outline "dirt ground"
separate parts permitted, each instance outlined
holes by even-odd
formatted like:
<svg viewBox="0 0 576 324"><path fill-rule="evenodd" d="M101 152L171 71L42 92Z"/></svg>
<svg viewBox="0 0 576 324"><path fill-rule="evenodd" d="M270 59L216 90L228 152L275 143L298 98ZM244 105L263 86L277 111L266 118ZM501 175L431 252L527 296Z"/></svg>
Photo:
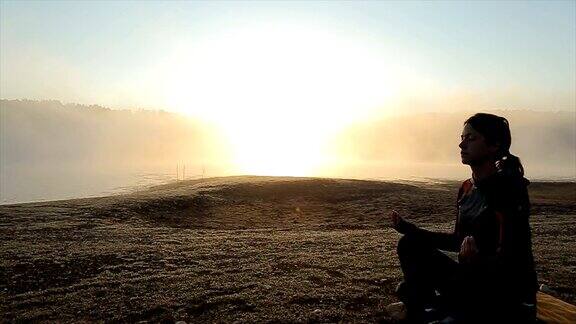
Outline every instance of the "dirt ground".
<svg viewBox="0 0 576 324"><path fill-rule="evenodd" d="M344 321L367 322L391 322L384 306L397 300L392 292L402 277L396 253L396 243L401 235L389 228L388 213L393 207L410 220L425 228L446 231L453 230L458 182L406 182L398 183L353 180L257 177L225 177L174 183L127 195L73 200L0 206L0 301L2 321L102 321L137 322L141 321L232 322L331 322ZM531 183L533 247L540 283L546 284L563 300L576 304L576 183Z"/></svg>

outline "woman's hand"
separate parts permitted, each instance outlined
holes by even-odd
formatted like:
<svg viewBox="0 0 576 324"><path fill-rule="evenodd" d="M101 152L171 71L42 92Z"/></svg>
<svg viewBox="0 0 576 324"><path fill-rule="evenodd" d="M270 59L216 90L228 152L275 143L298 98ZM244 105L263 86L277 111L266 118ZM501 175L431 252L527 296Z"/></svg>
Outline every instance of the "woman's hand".
<svg viewBox="0 0 576 324"><path fill-rule="evenodd" d="M408 233L417 231L419 227L410 222L405 220L397 211L393 210L392 211L390 215L391 223L392 228L393 228L397 231L402 234L406 234Z"/></svg>
<svg viewBox="0 0 576 324"><path fill-rule="evenodd" d="M404 220L397 211L393 210L392 211L390 216L391 220L391 224L394 229L399 232L400 232L400 223L404 221Z"/></svg>
<svg viewBox="0 0 576 324"><path fill-rule="evenodd" d="M474 258L478 252L478 249L474 239L473 236L466 236L461 244L461 248L459 253L458 258L461 263L470 263L473 257Z"/></svg>

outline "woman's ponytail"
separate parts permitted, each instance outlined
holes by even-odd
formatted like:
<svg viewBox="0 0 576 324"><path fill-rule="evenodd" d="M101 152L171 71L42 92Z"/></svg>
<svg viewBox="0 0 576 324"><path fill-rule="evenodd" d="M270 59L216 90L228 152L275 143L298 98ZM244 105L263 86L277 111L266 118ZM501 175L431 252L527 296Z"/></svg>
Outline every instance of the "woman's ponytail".
<svg viewBox="0 0 576 324"><path fill-rule="evenodd" d="M508 152L508 153L504 155L496 161L496 166L499 172L503 172L504 174L517 176L524 177L524 171L523 166L520 160L517 156L513 155Z"/></svg>

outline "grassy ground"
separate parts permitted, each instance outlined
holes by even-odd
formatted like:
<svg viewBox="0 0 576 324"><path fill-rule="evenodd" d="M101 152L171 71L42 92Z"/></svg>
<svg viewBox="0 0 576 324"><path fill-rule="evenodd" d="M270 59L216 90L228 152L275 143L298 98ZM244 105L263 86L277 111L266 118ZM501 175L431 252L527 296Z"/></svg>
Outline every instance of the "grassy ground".
<svg viewBox="0 0 576 324"><path fill-rule="evenodd" d="M96 321L252 321L391 321L383 306L396 300L393 290L402 277L396 254L396 243L400 235L389 228L388 212L394 208L422 227L444 231L452 230L455 214L455 199L459 183L394 183L348 180L256 177L228 177L175 183L128 195L52 202L0 206L0 274L0 306L3 320ZM534 251L539 279L556 291L556 296L576 304L576 183L533 183L530 187L533 206L532 222Z"/></svg>

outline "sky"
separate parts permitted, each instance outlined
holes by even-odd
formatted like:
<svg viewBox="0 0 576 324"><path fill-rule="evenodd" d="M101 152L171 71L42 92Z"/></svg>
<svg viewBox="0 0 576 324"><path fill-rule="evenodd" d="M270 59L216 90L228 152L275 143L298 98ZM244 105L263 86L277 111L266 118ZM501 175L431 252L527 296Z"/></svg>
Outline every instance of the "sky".
<svg viewBox="0 0 576 324"><path fill-rule="evenodd" d="M171 110L208 119L227 113L234 122L241 115L276 115L295 108L298 115L314 113L325 115L327 109L333 110L331 123L336 124L352 116L358 118L396 112L465 109L507 109L572 110L576 109L576 1L449 2L339 1L276 1L272 2L98 1L2 1L0 21L0 96L4 99L50 99L87 104L98 104L113 108L143 108Z"/></svg>
<svg viewBox="0 0 576 324"><path fill-rule="evenodd" d="M213 160L230 165L226 174L295 175L310 176L327 175L326 170L340 170L328 176L349 177L359 170L359 163L368 165L361 177L379 177L393 168L382 163L386 160L398 160L406 148L405 159L397 163L409 173L422 176L459 177L469 170L459 163L457 143L463 116L476 111L523 112L510 114L517 149L531 167L541 163L542 177L574 175L574 140L576 104L576 1L158 1L0 1L0 99L52 100L121 109L152 109L179 113L213 131L218 140L208 144L224 153ZM122 126L113 138L105 132L111 120L86 131L102 135L111 145L123 138L142 135L143 128ZM402 117L424 112L454 113L434 126L427 116L420 125ZM406 165L409 161L417 164L431 156L445 157L439 171ZM41 122L36 130L26 129L27 122L13 127L13 143L19 143L19 133L43 135ZM531 145L540 138L549 138L564 143L550 152L543 149L555 141ZM196 149L198 139L185 135L183 152ZM167 160L171 171L178 156L158 153L155 158ZM538 113L564 111L566 123L553 113L540 118ZM533 124L537 123L542 134L531 138ZM164 138L154 126L149 136ZM36 143L14 146L32 150ZM68 143L66 137L48 139Z"/></svg>

